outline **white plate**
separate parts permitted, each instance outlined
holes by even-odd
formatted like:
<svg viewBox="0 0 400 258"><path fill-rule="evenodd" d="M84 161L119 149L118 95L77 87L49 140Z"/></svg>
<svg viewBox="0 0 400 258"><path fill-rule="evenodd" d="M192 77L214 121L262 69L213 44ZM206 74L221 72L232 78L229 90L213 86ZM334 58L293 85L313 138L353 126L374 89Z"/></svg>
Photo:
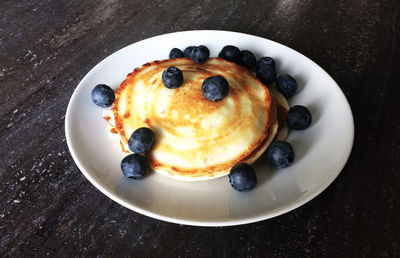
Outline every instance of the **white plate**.
<svg viewBox="0 0 400 258"><path fill-rule="evenodd" d="M351 109L342 91L331 77L321 68L311 60L290 48L266 39L241 33L222 31L189 31L161 35L132 44L114 53L95 66L81 81L71 97L66 114L66 139L72 156L81 171L93 185L113 200L137 212L158 219L182 224L206 226L222 226L244 224L267 219L290 211L309 201L323 191L338 175L344 166L350 154L354 136L354 125ZM120 162L124 156L120 149L118 136L110 134L106 121L102 119L102 110L91 102L91 91L95 85L102 83L107 84L116 89L130 71L146 62L168 58L169 50L176 46L183 50L187 45L208 45L212 56L217 56L223 46L230 44L252 51L257 57L270 56L277 60L277 74L289 73L299 81L299 89L296 95L289 100L290 105L300 104L308 107L314 118L311 127L302 131L291 131L287 139L293 146L296 156L293 165L285 169L275 169L268 165L263 156L255 165L259 184L253 191L246 193L237 192L231 188L227 176L214 180L195 182L182 182L156 174L152 174L144 179L139 181L125 179L120 170Z"/></svg>

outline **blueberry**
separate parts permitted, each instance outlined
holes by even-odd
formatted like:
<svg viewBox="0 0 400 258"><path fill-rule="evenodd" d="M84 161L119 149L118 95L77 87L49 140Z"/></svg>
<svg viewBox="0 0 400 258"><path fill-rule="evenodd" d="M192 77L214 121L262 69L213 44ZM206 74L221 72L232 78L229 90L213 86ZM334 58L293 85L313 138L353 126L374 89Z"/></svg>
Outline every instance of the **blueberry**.
<svg viewBox="0 0 400 258"><path fill-rule="evenodd" d="M252 190L256 185L257 183L257 179L256 174L254 170L249 164L245 163L240 163L236 165L230 170L229 176L228 174L230 184L234 189L238 191L245 192Z"/></svg>
<svg viewBox="0 0 400 258"><path fill-rule="evenodd" d="M267 150L267 159L274 165L278 168L283 168L287 167L292 164L293 161L295 156L293 149L290 143L289 143L285 141L273 141L275 142L271 143Z"/></svg>
<svg viewBox="0 0 400 258"><path fill-rule="evenodd" d="M162 76L162 81L164 85L168 88L173 89L178 88L183 82L183 76L182 71L178 68L174 66L171 66L163 71Z"/></svg>
<svg viewBox="0 0 400 258"><path fill-rule="evenodd" d="M287 98L292 97L296 92L298 88L298 85L295 79L291 76L287 74L285 74L279 76L276 81L276 85L280 92Z"/></svg>
<svg viewBox="0 0 400 258"><path fill-rule="evenodd" d="M229 84L227 80L223 77L219 75L215 76L209 77L204 80L202 84L202 92L205 97L209 100L214 101L218 101L222 99L228 95L229 91Z"/></svg>
<svg viewBox="0 0 400 258"><path fill-rule="evenodd" d="M201 45L197 47L193 47L191 52L190 57L197 63L201 63L205 62L208 58L210 54L210 53L209 49L205 46L203 45Z"/></svg>
<svg viewBox="0 0 400 258"><path fill-rule="evenodd" d="M108 86L104 84L100 84L96 86L95 87L91 93L91 97L94 104L96 104L96 105L104 108L108 107L112 105L115 99L115 95L113 90Z"/></svg>
<svg viewBox="0 0 400 258"><path fill-rule="evenodd" d="M275 68L271 66L263 66L257 71L256 75L260 80L263 84L267 85L267 86L273 83L276 79L276 75Z"/></svg>
<svg viewBox="0 0 400 258"><path fill-rule="evenodd" d="M128 142L128 146L131 151L135 153L141 154L147 152L152 146L154 142L155 136L151 129L144 127L143 127L134 131L131 135Z"/></svg>
<svg viewBox="0 0 400 258"><path fill-rule="evenodd" d="M263 67L268 66L273 66L271 67L276 68L274 59L270 57L263 57L261 58L257 61L256 66L255 68L256 72Z"/></svg>
<svg viewBox="0 0 400 258"><path fill-rule="evenodd" d="M240 50L236 46L228 45L226 46L224 46L222 50L220 52L218 56L219 57L233 62L237 62L239 60L240 54Z"/></svg>
<svg viewBox="0 0 400 258"><path fill-rule="evenodd" d="M184 57L191 57L192 50L194 47L195 46L191 46L187 47L184 51Z"/></svg>
<svg viewBox="0 0 400 258"><path fill-rule="evenodd" d="M238 64L247 68L250 69L256 64L256 59L253 53L247 50L244 50L240 52L239 61L238 59Z"/></svg>
<svg viewBox="0 0 400 258"><path fill-rule="evenodd" d="M174 48L170 51L169 56L170 59L175 58L179 58L184 56L184 54L181 50L177 48Z"/></svg>
<svg viewBox="0 0 400 258"><path fill-rule="evenodd" d="M311 114L307 108L301 105L298 105L291 107L288 112L287 118L287 122L290 128L298 130L302 130L308 128L312 122L312 118Z"/></svg>
<svg viewBox="0 0 400 258"><path fill-rule="evenodd" d="M123 173L126 178L134 179L139 180L137 179L141 179L146 175L149 170L149 164L145 157L141 155L137 154L131 154L127 156L121 161L121 169Z"/></svg>

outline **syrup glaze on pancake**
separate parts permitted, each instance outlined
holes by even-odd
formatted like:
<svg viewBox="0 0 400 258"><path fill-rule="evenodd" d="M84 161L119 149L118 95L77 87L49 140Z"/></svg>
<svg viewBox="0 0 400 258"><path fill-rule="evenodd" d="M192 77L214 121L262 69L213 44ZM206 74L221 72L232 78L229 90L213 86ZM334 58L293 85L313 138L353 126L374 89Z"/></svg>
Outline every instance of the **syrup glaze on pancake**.
<svg viewBox="0 0 400 258"><path fill-rule="evenodd" d="M289 105L286 99L282 94L276 87L275 85L272 85L268 87L270 93L273 100L276 104L277 117L278 121L278 130L276 136L274 140L285 140L287 136L289 131L289 127L286 122L287 114L289 110Z"/></svg>
<svg viewBox="0 0 400 258"><path fill-rule="evenodd" d="M275 107L272 103L268 89L250 72L245 68L220 58L209 58L204 64L196 64L189 58L177 58L149 63L135 69L125 80L115 92L116 98L112 110L114 114L116 129L126 145L131 133L138 128L145 126L153 130L156 136L156 141L153 147L147 155L152 168L161 173L176 176L180 179L206 179L213 178L227 174L232 166L251 157L257 158L260 154L255 155L260 146L265 144L266 139L275 136L276 130L269 129L277 124L276 115L271 116L271 112ZM230 87L229 95L221 101L213 102L206 99L202 94L201 87L203 80L210 76L221 75L228 80ZM183 72L184 82L181 87L174 89L168 89L162 84L161 75L164 70L172 65L177 67Z"/></svg>

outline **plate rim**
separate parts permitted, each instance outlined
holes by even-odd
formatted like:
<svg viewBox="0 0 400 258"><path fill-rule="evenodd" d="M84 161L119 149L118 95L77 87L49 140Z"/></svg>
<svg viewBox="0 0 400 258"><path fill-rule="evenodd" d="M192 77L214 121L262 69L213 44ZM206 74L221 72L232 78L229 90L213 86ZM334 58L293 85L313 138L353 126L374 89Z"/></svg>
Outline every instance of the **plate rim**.
<svg viewBox="0 0 400 258"><path fill-rule="evenodd" d="M205 226L209 227L224 226L233 226L253 223L273 218L294 210L317 197L332 184L342 171L349 159L353 149L354 143L354 117L349 103L343 91L332 77L320 66L308 57L298 51L280 43L260 36L240 32L221 30L189 30L185 31L180 31L162 34L143 39L132 43L108 55L87 72L75 88L69 100L64 121L65 125L64 127L66 140L69 151L75 163L78 167L81 173L101 192L114 201L123 206L143 215L160 220L173 223L195 226ZM316 191L296 201L280 207L277 211L270 212L270 214L260 214L245 218L223 221L206 221L168 216L147 210L136 206L115 195L104 187L93 177L86 170L72 147L72 137L69 128L71 124L70 120L72 119L71 108L73 101L76 97L78 88L82 87L90 74L105 62L113 55L137 43L148 40L153 40L159 37L176 34L198 33L196 32L208 33L206 32L217 33L225 33L248 37L255 37L262 40L266 40L282 47L287 48L303 57L320 69L320 71L330 78L338 92L345 100L346 107L349 112L350 118L348 131L351 139L350 146L345 156L345 162L340 167L339 172L332 177Z"/></svg>

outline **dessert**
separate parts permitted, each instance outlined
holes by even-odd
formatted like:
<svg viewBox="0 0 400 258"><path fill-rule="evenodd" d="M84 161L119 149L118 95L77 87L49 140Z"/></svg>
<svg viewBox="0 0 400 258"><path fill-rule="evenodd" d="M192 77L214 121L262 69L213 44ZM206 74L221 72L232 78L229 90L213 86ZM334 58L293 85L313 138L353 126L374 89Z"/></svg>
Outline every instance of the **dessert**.
<svg viewBox="0 0 400 258"><path fill-rule="evenodd" d="M148 63L130 73L115 92L116 97L111 112L107 109L105 115L115 117L114 126L125 148L132 133L140 127L148 127L155 133L155 139L153 147L145 153L150 165L156 172L184 180L200 180L216 178L222 176L227 175L232 167L239 163L253 163L266 149L272 140L277 136L279 124L284 125L284 118L287 107L286 101L278 91L271 94L266 85L262 84L251 71L232 62L219 58L208 58L204 63L198 64L191 59L183 57ZM207 99L202 93L202 84L205 79L215 76L221 76L229 82L229 93L221 100L215 102ZM172 65L183 72L183 83L178 88L170 89L163 84L162 73ZM278 135L284 138L287 131L282 130L282 126Z"/></svg>
<svg viewBox="0 0 400 258"><path fill-rule="evenodd" d="M119 134L122 150L129 154L121 162L121 170L125 177L135 179L142 179L148 172L150 168L159 173L183 180L204 180L229 175L229 181L233 189L244 192L252 190L257 184L256 173L250 164L256 160L266 151L268 161L277 168L284 168L291 165L295 156L291 144L285 141L289 128L303 130L311 125L311 114L305 106L295 106L290 109L286 99L294 95L298 87L296 80L289 75L284 74L277 77L274 58L263 57L256 61L254 54L231 45L225 46L220 52L217 58L209 58L210 51L205 45L187 47L184 52L174 47L169 54L169 59L147 63L130 73L115 92L105 84L97 85L92 91L92 102L103 108L113 105L111 110L104 110L104 117L112 127L111 132ZM255 74L251 71L255 65Z"/></svg>

